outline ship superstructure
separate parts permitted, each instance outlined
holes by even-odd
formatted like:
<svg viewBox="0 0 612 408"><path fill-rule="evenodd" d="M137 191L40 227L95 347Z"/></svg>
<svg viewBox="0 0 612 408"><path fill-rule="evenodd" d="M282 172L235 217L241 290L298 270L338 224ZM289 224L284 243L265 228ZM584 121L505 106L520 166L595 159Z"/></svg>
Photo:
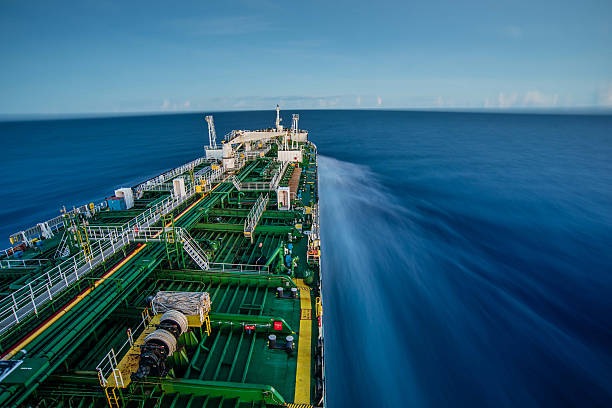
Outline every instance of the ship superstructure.
<svg viewBox="0 0 612 408"><path fill-rule="evenodd" d="M206 116L210 139L204 156L130 188L119 188L102 203L61 210L60 216L10 236L11 247L0 253L0 407L37 406L108 407L220 407L323 406L325 399L316 146L308 141L308 132L298 129L299 115L293 115L291 129L283 128L278 106L274 128L232 131L218 142L212 116Z"/></svg>

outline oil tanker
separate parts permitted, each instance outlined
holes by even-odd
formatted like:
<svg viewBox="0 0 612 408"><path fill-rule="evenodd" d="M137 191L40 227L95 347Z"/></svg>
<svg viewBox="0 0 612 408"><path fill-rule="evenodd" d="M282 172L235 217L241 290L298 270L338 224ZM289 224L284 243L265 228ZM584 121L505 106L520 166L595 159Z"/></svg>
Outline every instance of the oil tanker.
<svg viewBox="0 0 612 408"><path fill-rule="evenodd" d="M275 126L258 130L234 130L218 141L212 116L205 116L208 127L208 145L197 159L131 187L118 188L104 201L61 210L57 217L10 236L10 247L0 252L0 407L242 407L325 407L325 382L322 280L318 208L317 147L308 140L308 132L298 128L299 115L293 113L291 129L283 127L278 105Z"/></svg>

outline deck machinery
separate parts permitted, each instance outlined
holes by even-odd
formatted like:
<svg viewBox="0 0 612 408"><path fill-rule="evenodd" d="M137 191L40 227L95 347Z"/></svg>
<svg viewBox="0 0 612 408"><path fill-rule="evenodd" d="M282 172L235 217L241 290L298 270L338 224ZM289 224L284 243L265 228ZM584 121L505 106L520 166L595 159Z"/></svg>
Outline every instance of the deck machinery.
<svg viewBox="0 0 612 408"><path fill-rule="evenodd" d="M298 129L298 115L294 115L292 129L283 129L278 108L275 128L255 131L233 131L218 145L212 117L208 117L209 143L202 157L131 188L119 189L107 202L62 210L60 216L10 236L11 246L0 254L0 407L223 407L324 406L325 398L316 146L308 141L308 132Z"/></svg>

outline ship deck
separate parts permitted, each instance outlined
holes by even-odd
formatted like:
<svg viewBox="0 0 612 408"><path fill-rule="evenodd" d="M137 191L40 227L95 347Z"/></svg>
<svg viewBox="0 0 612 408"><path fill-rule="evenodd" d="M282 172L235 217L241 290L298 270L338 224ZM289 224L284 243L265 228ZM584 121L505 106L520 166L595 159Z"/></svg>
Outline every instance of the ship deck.
<svg viewBox="0 0 612 408"><path fill-rule="evenodd" d="M18 406L36 403L51 407L72 406L264 407L295 403L316 406L321 398L317 385L323 373L316 356L321 354L319 337L320 279L318 263L308 262L309 232L313 222L310 210L317 205L316 179L316 151L311 144L301 144L305 157L299 165L289 164L280 176L279 186L289 186L295 195L293 210L278 211L275 192L257 189L257 183L270 183L275 171L282 170L275 159L276 144L262 157L247 161L239 171L224 174L208 189L190 196L149 227L166 227L157 234L131 241L72 282L47 285L50 290L46 300L40 295L32 295L33 309L0 320L2 361L21 361L20 366L1 379L0 406ZM115 360L114 369L134 372L138 357L139 340L126 347L128 329L135 340L155 325L155 320L143 320L148 298L159 291L208 292L212 303L209 315L211 332L195 325L179 339L179 348L169 359L171 369L166 377L118 382L111 379L113 371L102 373L101 362ZM54 236L23 249L21 258L6 254L0 258L0 291L4 296L0 305L11 305L11 297L31 281L49 276L68 258L56 255L67 230L58 229ZM171 191L146 190L131 209L119 211L99 211L82 224L84 240L95 261L95 249L105 242L91 233L95 228L122 228L133 220L154 213L154 209L171 196ZM183 250L178 239L183 230L206 252L210 269L204 270ZM244 225L259 197L265 194L271 195L250 238L243 232ZM270 333L282 341L289 335L296 339L294 352L267 347ZM188 179L211 164L203 163L172 176ZM287 293L298 287L297 298L278 298L278 286ZM284 258L291 244L291 263L288 269ZM243 191L236 185L251 186Z"/></svg>

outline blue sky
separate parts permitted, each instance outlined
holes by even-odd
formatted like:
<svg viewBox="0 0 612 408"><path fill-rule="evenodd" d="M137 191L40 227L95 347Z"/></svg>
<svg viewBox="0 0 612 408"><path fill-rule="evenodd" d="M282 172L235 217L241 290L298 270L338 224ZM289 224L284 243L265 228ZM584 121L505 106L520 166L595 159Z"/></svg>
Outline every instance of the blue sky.
<svg viewBox="0 0 612 408"><path fill-rule="evenodd" d="M285 108L494 108L612 108L612 1L395 1L300 1L296 2L266 1L181 2L81 0L77 2L23 1L0 0L0 114L38 113L129 112L254 109L266 109L280 102Z"/></svg>

